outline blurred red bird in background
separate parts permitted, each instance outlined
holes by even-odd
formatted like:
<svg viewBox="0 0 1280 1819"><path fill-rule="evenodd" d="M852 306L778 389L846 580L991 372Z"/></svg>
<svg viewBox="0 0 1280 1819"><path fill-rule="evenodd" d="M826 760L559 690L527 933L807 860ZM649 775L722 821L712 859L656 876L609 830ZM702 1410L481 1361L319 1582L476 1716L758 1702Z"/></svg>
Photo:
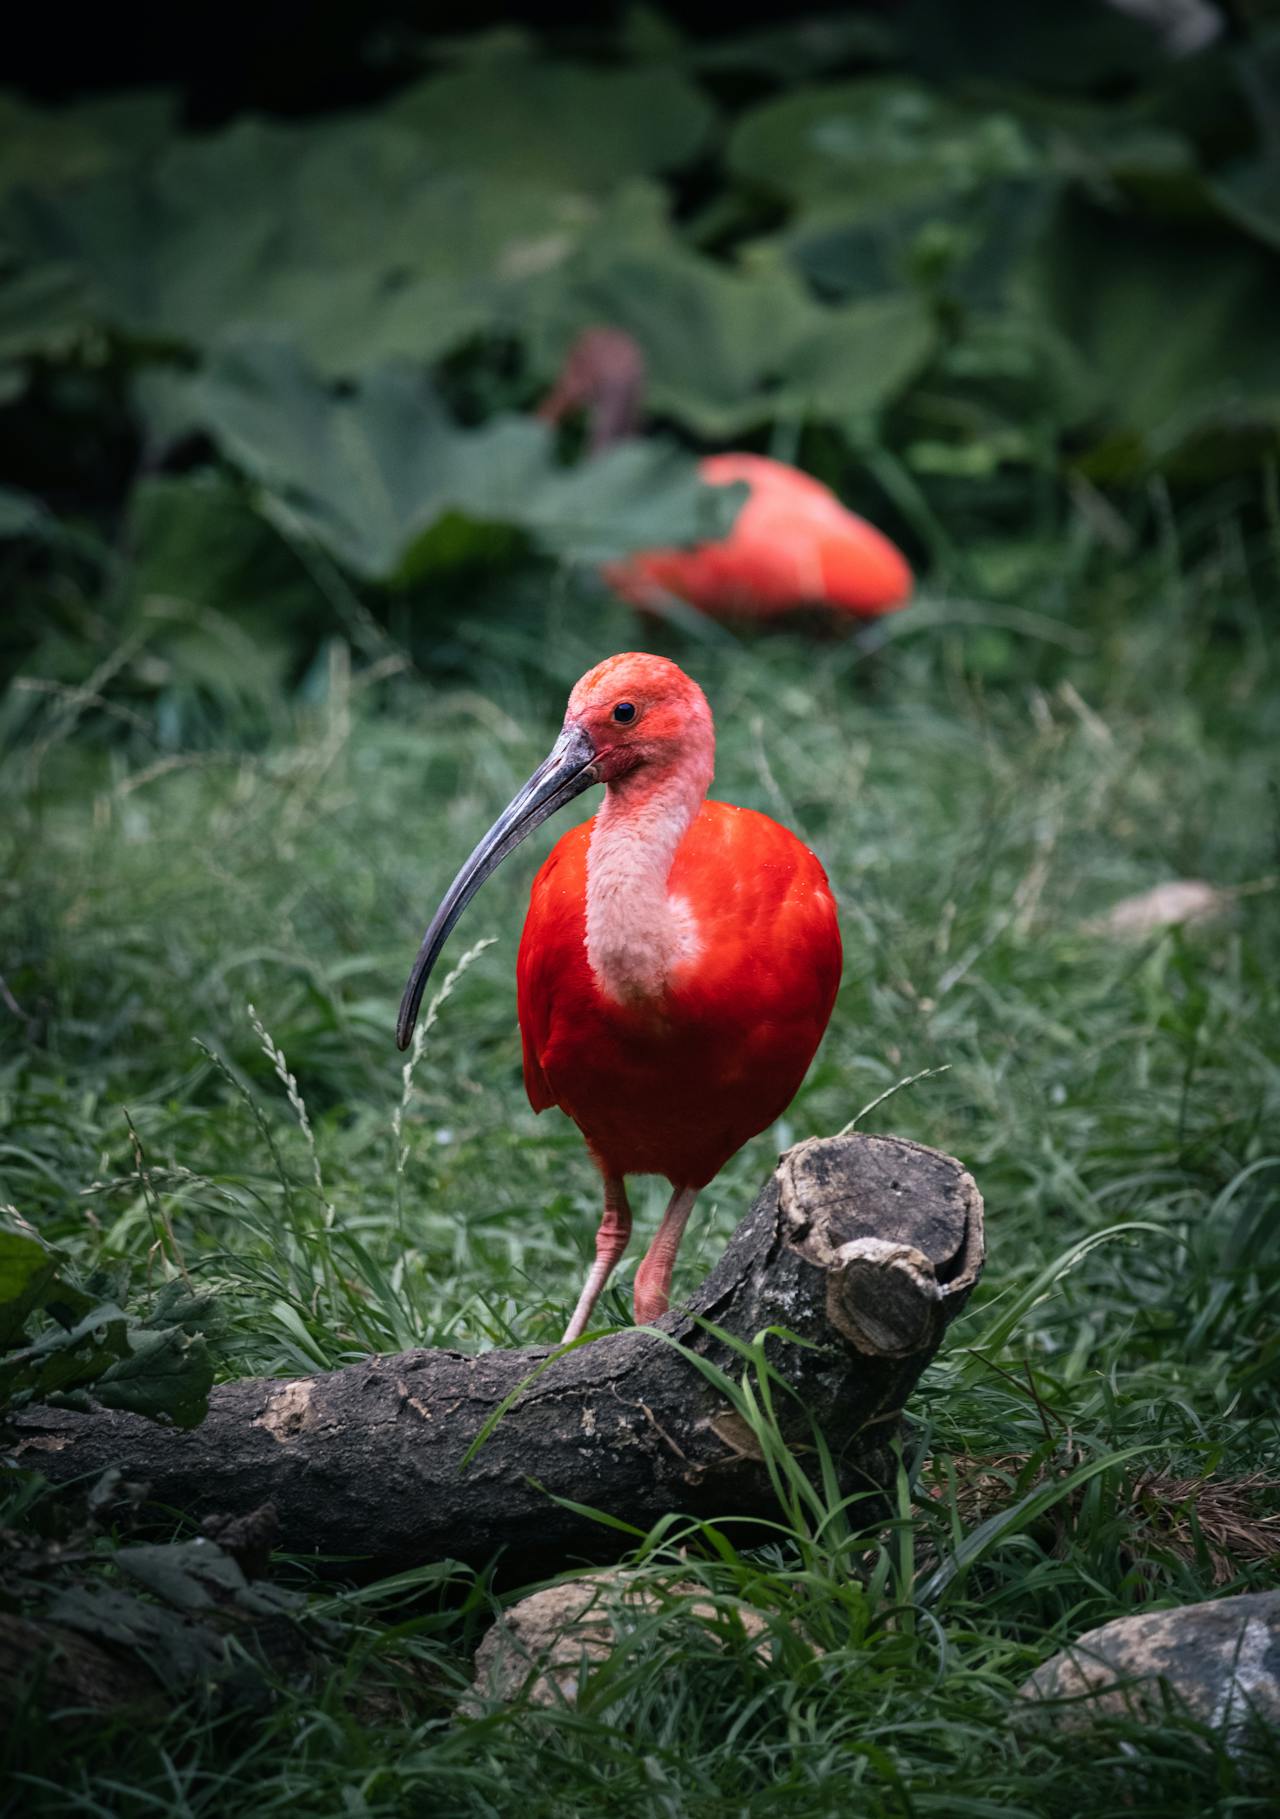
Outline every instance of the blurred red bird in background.
<svg viewBox="0 0 1280 1819"><path fill-rule="evenodd" d="M424 937L401 1003L396 1041L408 1046L429 975L458 916L496 866L554 811L596 782L606 787L600 812L562 837L535 878L517 961L518 1006L526 1088L535 1112L557 1104L578 1125L604 1181L604 1214L596 1237L596 1259L563 1338L578 1338L631 1235L625 1176L642 1172L666 1177L673 1191L659 1229L635 1276L634 1315L643 1324L666 1311L677 1248L697 1194L742 1145L781 1116L803 1079L832 1013L843 960L835 906L822 864L796 836L761 813L704 799L713 773L714 733L710 709L699 685L665 658L631 652L605 659L576 683L554 748L476 847L448 889Z"/></svg>
<svg viewBox="0 0 1280 1819"><path fill-rule="evenodd" d="M910 566L894 544L866 520L849 511L824 484L789 464L751 453L728 452L704 458L699 464L700 479L712 487L744 482L750 491L727 537L691 549L663 548L641 552L602 568L605 580L640 610L658 610L672 596L715 618L773 620L795 610L818 607L866 620L907 605L914 584ZM631 335L599 326L584 331L572 345L554 387L539 408L539 416L553 424L579 411L586 419L588 450L595 454L634 431L639 421L645 381L644 356Z"/></svg>

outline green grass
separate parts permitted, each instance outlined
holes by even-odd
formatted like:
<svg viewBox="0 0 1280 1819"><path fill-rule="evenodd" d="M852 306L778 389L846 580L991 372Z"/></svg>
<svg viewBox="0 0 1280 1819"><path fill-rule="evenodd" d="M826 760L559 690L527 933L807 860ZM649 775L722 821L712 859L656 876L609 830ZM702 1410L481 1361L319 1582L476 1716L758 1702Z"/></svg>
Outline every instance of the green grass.
<svg viewBox="0 0 1280 1819"><path fill-rule="evenodd" d="M0 1197L88 1265L127 1258L138 1306L179 1266L219 1296L221 1374L300 1372L415 1343L469 1347L544 1343L559 1334L592 1252L598 1184L575 1131L555 1112L535 1120L523 1096L512 970L524 895L548 833L507 865L468 914L450 957L490 937L455 982L406 1084L392 1039L395 1005L424 921L460 858L551 742L572 679L607 651L657 641L702 680L718 719L717 795L766 810L803 833L824 859L842 906L846 975L826 1044L785 1121L737 1155L701 1202L681 1259L677 1291L709 1268L781 1145L840 1127L903 1077L939 1069L880 1105L867 1121L955 1152L986 1195L990 1256L986 1280L914 1399L904 1458L920 1487L887 1537L796 1501L767 1550L740 1552L731 1526L676 1529L637 1548L640 1570L657 1586L695 1579L720 1609L759 1612L770 1647L668 1613L645 1621L574 1712L451 1717L491 1596L471 1574L329 1598L333 1673L251 1720L190 1707L141 1732L27 1722L4 1746L19 1804L39 1813L874 1814L1263 1813L1277 1766L1274 1741L1233 1752L1180 1719L1073 1739L1013 1725L1015 1688L1067 1636L1130 1611L1278 1582L1274 1564L1220 1561L1134 1512L1141 1474L1279 1475L1280 1011L1275 773L1280 691L1265 619L1277 592L1274 542L1226 516L1122 562L1077 530L1045 550L1040 580L990 606L940 595L887 625L882 646L645 631L570 578L553 577L534 608L458 626L448 673L334 644L301 693L274 696L272 729L187 747L165 727L165 699L115 698L110 673L91 684L106 706L41 694L8 747L0 872L8 1014L0 1073ZM1110 901L1173 876L1244 887L1219 925L1119 944L1084 927ZM254 1025L250 1004L295 1079L310 1138ZM972 1458L998 1461L981 1509L963 1491ZM634 1196L641 1237L658 1217L664 1186ZM629 1319L625 1269L599 1317ZM140 1181L127 1120L137 1129L153 1194Z"/></svg>

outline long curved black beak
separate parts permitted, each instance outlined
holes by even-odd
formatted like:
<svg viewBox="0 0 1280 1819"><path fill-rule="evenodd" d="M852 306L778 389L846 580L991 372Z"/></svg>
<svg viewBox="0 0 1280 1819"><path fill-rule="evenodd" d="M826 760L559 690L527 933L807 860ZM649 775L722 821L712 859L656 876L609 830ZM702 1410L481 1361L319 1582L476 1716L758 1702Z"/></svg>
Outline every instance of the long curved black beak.
<svg viewBox="0 0 1280 1819"><path fill-rule="evenodd" d="M553 813L597 781L596 750L590 738L581 727L564 727L552 750L477 845L451 884L425 933L402 999L397 1020L396 1041L401 1051L409 1046L428 978L449 935L468 903L500 863Z"/></svg>

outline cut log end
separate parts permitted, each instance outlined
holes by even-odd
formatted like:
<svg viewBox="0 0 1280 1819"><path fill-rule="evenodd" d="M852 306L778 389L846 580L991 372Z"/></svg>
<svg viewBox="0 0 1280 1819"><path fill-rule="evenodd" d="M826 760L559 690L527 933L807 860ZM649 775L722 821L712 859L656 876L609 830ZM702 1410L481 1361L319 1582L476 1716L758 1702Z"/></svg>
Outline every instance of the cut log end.
<svg viewBox="0 0 1280 1819"><path fill-rule="evenodd" d="M976 1281L983 1263L982 1202L973 1179L952 1156L896 1137L850 1135L802 1143L782 1157L778 1171L780 1203L790 1246L827 1274L826 1315L831 1326L862 1354L900 1360L936 1348L953 1310L948 1299L964 1299Z"/></svg>

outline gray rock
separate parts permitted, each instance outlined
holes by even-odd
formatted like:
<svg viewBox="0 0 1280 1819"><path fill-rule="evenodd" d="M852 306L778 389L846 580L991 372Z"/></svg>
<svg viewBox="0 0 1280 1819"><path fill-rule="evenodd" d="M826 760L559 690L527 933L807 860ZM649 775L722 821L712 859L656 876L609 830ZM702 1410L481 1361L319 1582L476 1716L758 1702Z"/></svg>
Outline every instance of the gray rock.
<svg viewBox="0 0 1280 1819"><path fill-rule="evenodd" d="M737 1625L761 1658L768 1658L774 1645L765 1618L750 1608L713 1601L701 1587L686 1581L664 1584L621 1569L606 1569L535 1592L504 1611L480 1643L475 1657L473 1690L459 1709L462 1716L478 1716L492 1705L524 1702L536 1709L575 1705L589 1676L620 1649L653 1649L658 1627L668 1621L701 1625L721 1646L731 1641Z"/></svg>
<svg viewBox="0 0 1280 1819"><path fill-rule="evenodd" d="M1170 1695L1198 1721L1230 1735L1240 1733L1253 1717L1271 1725L1280 1724L1280 1590L1221 1599L1119 1619L1088 1632L1041 1665L1020 1690L1020 1697L1043 1707L1043 1715L1062 1727L1079 1728L1099 1716L1152 1717L1167 1709Z"/></svg>
<svg viewBox="0 0 1280 1819"><path fill-rule="evenodd" d="M1143 892L1118 901L1103 914L1083 925L1086 932L1124 939L1141 939L1172 926L1202 927L1221 918L1233 905L1233 894L1202 880L1168 880Z"/></svg>

